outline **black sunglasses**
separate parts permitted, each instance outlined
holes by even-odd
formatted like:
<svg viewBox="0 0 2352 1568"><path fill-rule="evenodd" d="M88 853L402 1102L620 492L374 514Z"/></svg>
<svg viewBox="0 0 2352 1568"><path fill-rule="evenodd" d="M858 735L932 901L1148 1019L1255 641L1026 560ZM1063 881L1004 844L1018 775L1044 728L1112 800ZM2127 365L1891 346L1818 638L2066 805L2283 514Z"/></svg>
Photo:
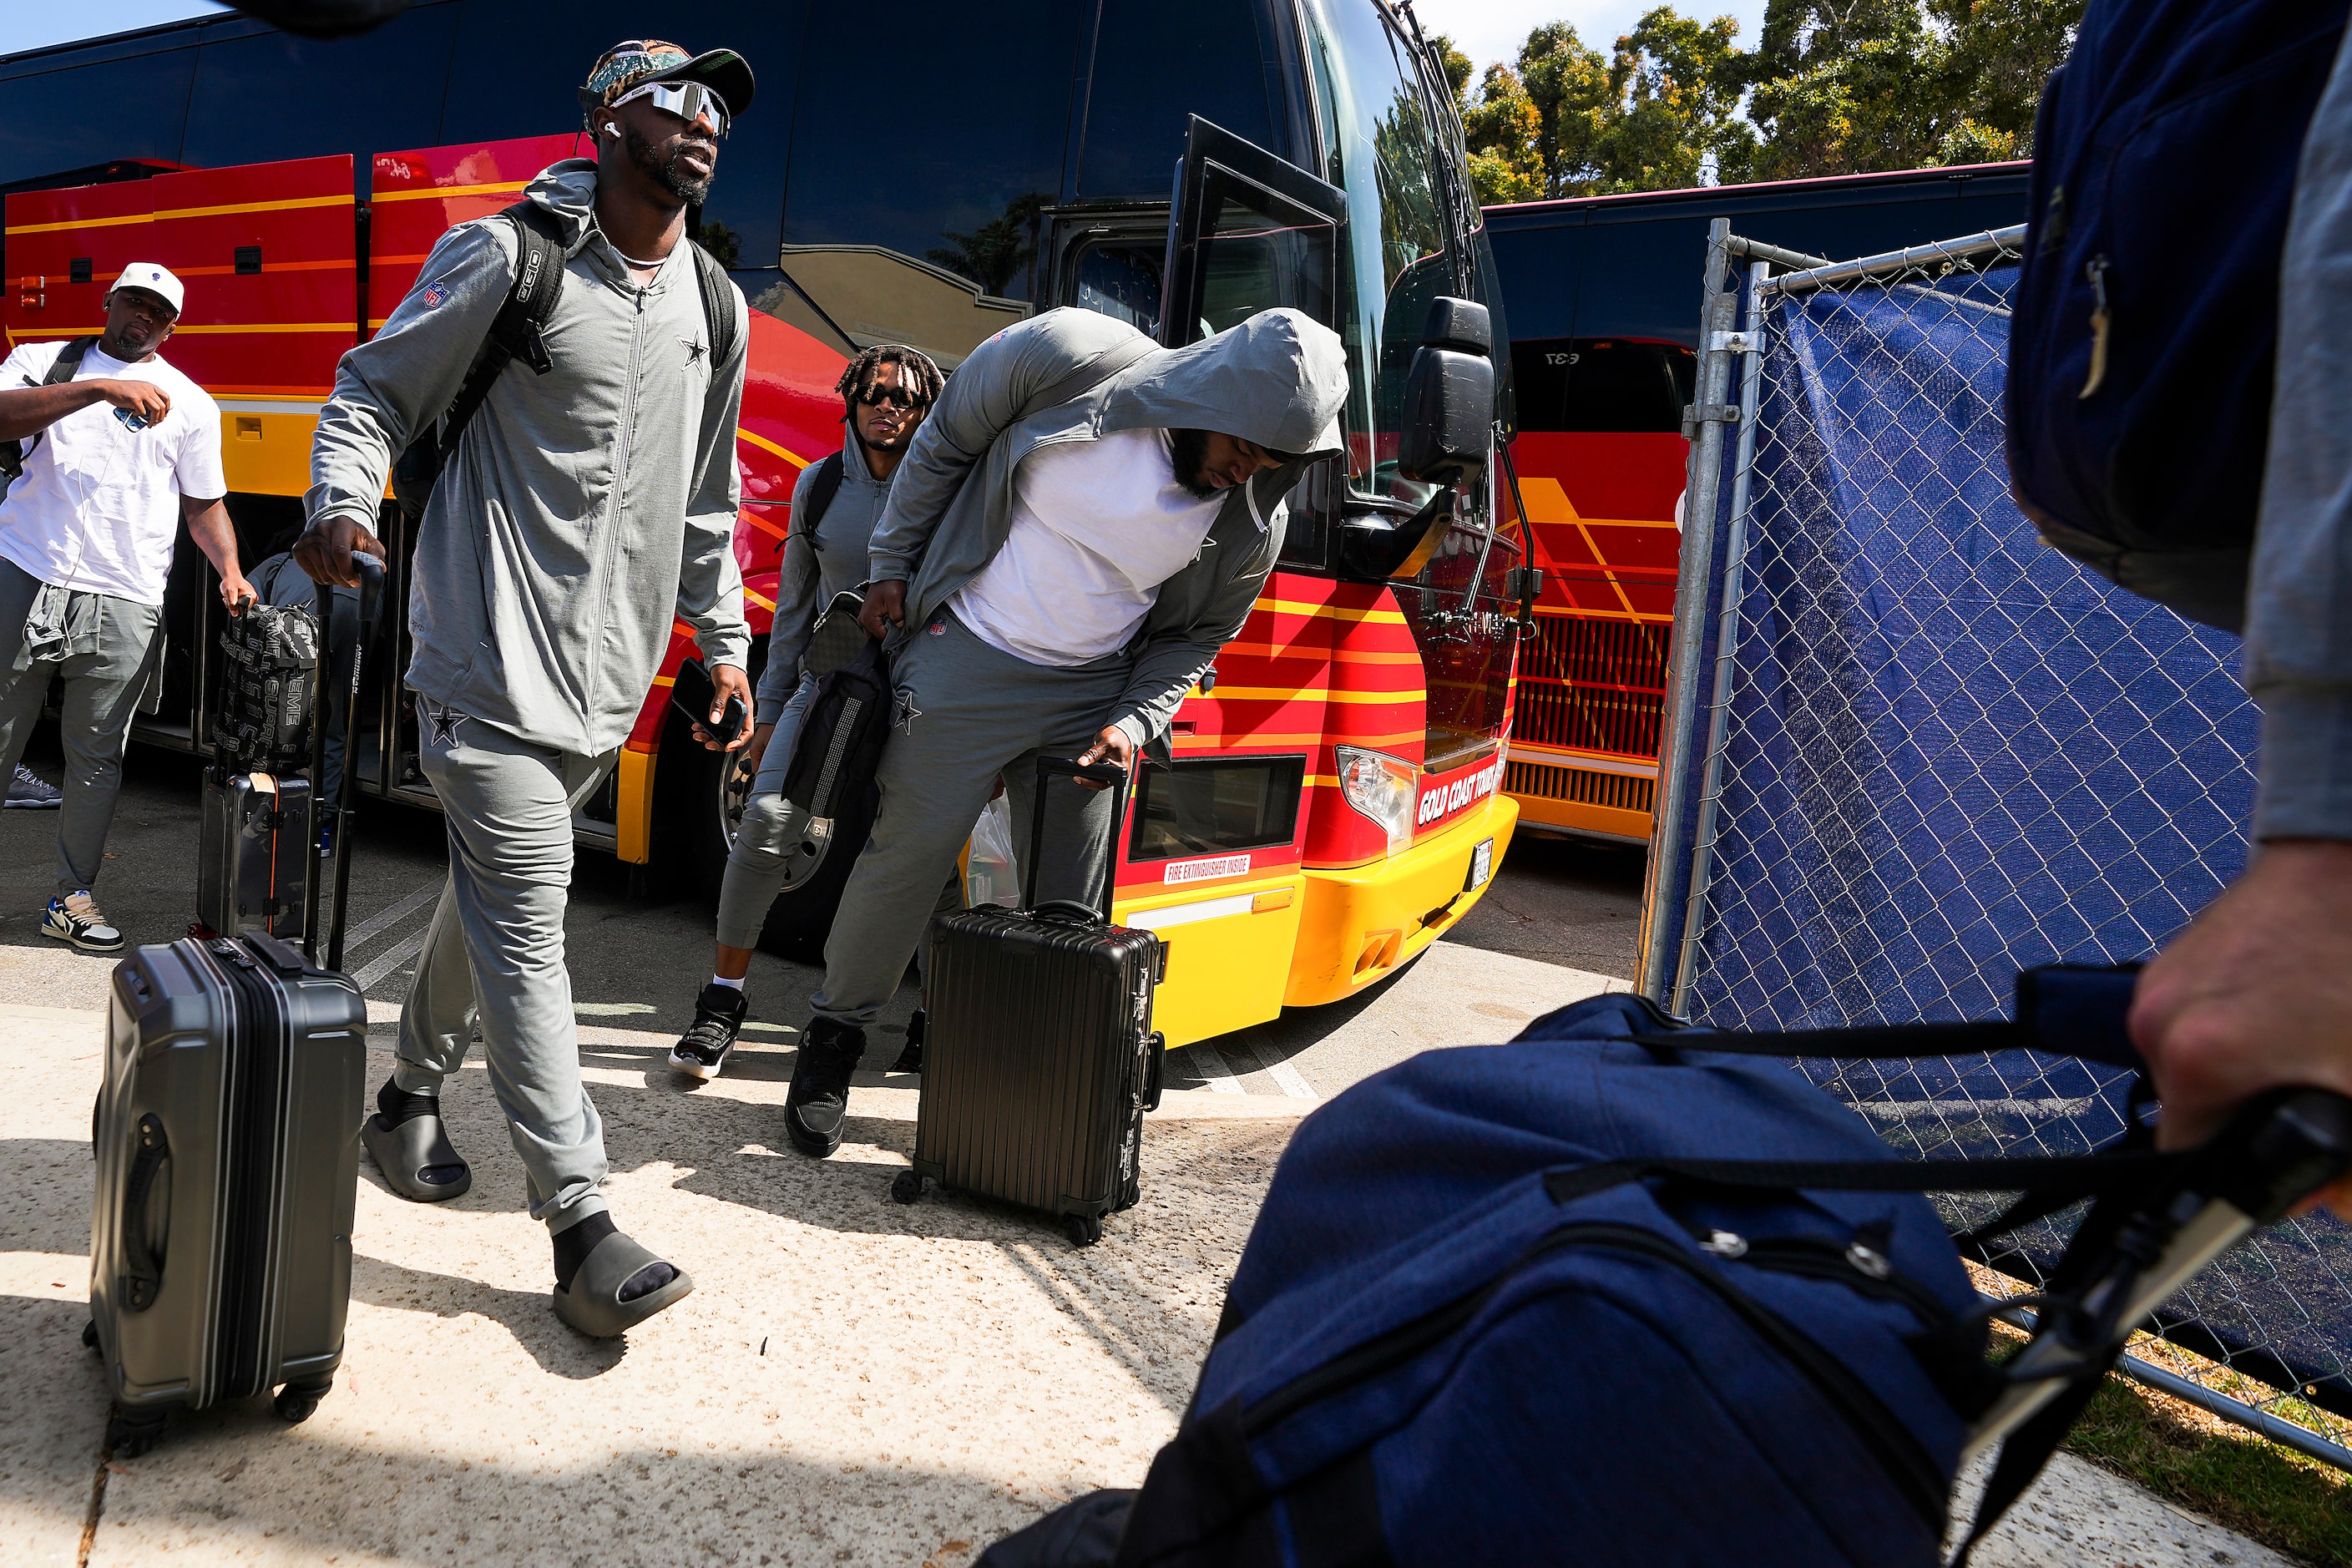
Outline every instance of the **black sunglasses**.
<svg viewBox="0 0 2352 1568"><path fill-rule="evenodd" d="M902 410L910 411L921 404L915 395L906 389L869 386L858 394L857 401L869 407L891 406Z"/></svg>

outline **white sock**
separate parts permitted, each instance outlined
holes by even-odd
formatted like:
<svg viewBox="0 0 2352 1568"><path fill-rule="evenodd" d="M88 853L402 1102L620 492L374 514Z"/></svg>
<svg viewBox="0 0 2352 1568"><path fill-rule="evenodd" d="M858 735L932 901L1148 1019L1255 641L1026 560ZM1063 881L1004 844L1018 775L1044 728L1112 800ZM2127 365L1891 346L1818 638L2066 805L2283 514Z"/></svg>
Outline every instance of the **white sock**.
<svg viewBox="0 0 2352 1568"><path fill-rule="evenodd" d="M711 984L734 989L741 993L745 988L745 977L730 978L714 973Z"/></svg>

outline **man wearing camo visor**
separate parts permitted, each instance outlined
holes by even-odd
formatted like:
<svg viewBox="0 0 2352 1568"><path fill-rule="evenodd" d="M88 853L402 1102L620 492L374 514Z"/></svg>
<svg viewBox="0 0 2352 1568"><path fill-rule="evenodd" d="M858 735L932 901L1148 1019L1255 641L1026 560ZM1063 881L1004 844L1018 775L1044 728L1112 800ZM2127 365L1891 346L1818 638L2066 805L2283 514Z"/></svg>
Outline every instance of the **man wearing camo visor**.
<svg viewBox="0 0 2352 1568"><path fill-rule="evenodd" d="M421 767L445 807L451 871L407 994L394 1069L361 1136L394 1191L420 1203L458 1197L472 1180L439 1112L442 1082L463 1063L478 1021L490 1082L526 1172L530 1209L553 1234L556 1313L583 1333L615 1335L682 1298L692 1287L683 1268L616 1230L602 1186L608 1169L599 1117L583 1085L563 939L575 807L611 766L667 649L673 615L693 627L714 683L713 724L730 697L751 704L742 588L731 545L739 499L735 448L750 316L740 290L685 232L688 206L704 199L729 121L753 96L751 68L730 50L692 57L672 44L631 39L602 57L578 96L598 157L562 161L540 174L513 210L451 228L380 333L345 356L319 426L299 562L314 580L353 584L352 550L383 552L370 529L395 456L450 410L511 289L559 265L557 299L530 353L505 365L447 454L419 524L409 592Z"/></svg>

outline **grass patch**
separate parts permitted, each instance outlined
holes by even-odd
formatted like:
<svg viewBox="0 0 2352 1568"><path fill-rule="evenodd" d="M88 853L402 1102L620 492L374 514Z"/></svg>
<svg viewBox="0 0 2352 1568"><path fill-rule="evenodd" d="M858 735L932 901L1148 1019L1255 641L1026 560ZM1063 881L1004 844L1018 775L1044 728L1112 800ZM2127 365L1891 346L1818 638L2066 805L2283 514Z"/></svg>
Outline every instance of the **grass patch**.
<svg viewBox="0 0 2352 1568"><path fill-rule="evenodd" d="M2144 1488L2167 1501L2226 1526L2299 1562L2331 1568L2352 1568L2352 1475L2282 1446L2200 1408L2113 1373L2069 1434L2063 1448ZM2308 1426L2333 1441L2352 1447L2352 1423L2261 1385L2210 1361L2143 1333L2135 1335L2129 1353L2230 1396L2263 1405L2282 1417ZM2025 1343L2022 1331L1997 1320L1991 1325L1994 1360L2004 1360ZM1969 1267L1980 1288L2010 1294L2019 1287L1973 1264Z"/></svg>
<svg viewBox="0 0 2352 1568"><path fill-rule="evenodd" d="M2069 1450L2145 1487L2163 1499L2216 1521L2297 1560L2315 1564L2352 1564L2352 1477L2152 1390L2112 1374L2064 1445Z"/></svg>

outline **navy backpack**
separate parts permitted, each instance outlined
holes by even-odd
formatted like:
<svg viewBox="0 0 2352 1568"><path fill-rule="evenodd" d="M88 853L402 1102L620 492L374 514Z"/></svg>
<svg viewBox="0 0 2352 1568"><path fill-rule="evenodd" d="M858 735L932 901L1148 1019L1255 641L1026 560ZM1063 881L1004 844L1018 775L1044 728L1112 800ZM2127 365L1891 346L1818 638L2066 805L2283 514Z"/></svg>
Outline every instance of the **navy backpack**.
<svg viewBox="0 0 2352 1568"><path fill-rule="evenodd" d="M2064 1300L2129 1302L2151 1257L2178 1260L2166 1234L2215 1194L2211 1172L2262 1168L2264 1184L2228 1185L2229 1198L2262 1224L2352 1162L2352 1103L2326 1095L2315 1122L2252 1160L2227 1137L2191 1154L2157 1154L2139 1126L2115 1151L2068 1159L1904 1160L1859 1115L1770 1056L1922 1057L2022 1047L2137 1066L2122 1026L2130 972L2048 969L2020 978L2019 1022L1739 1037L1688 1029L1632 995L1595 997L1538 1020L1512 1045L1431 1051L1359 1084L1304 1121L1284 1156L1241 1262L1192 1403L1139 1490L1094 1493L990 1548L982 1568L1370 1568L1426 1563L1716 1564L1764 1568L1937 1563L1964 1444L2006 1436L1975 1524L1979 1535L2030 1481L2096 1388L2139 1314L2078 1317ZM1922 1188L2024 1194L1962 1245L2095 1196L2046 1292L2057 1325L2004 1373L1985 1361L1989 1313Z"/></svg>
<svg viewBox="0 0 2352 1568"><path fill-rule="evenodd" d="M2036 121L2027 252L2013 305L2006 404L2008 460L2015 495L2047 541L2122 585L2208 625L2240 629L2265 458L2275 362L2280 267L2301 147L2337 52L2347 0L2090 0L2071 57L2046 85Z"/></svg>

